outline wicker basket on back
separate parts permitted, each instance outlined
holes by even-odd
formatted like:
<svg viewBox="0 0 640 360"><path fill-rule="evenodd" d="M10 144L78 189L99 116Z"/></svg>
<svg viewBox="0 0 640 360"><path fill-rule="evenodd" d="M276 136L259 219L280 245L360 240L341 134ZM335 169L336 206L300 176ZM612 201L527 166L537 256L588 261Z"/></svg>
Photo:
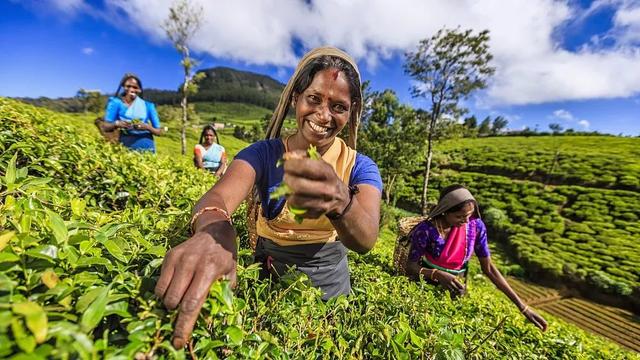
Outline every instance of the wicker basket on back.
<svg viewBox="0 0 640 360"><path fill-rule="evenodd" d="M417 224L426 219L426 217L420 216L411 217L403 218L398 221L398 238L396 242L393 259L393 266L399 274L407 275L406 268L410 245L409 234L411 231Z"/></svg>
<svg viewBox="0 0 640 360"><path fill-rule="evenodd" d="M100 133L108 143L117 144L119 141L119 137L120 133L119 129L117 129L110 131L106 131L104 127L105 122L103 118L96 118L94 122L95 125L98 129Z"/></svg>

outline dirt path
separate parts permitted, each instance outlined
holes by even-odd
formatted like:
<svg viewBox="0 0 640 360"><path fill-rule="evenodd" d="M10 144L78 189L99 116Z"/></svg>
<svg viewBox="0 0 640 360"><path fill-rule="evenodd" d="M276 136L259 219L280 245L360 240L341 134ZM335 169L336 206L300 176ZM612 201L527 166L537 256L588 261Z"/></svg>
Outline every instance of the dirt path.
<svg viewBox="0 0 640 360"><path fill-rule="evenodd" d="M556 290L537 285L514 278L509 278L509 283L522 299L532 306L577 325L586 330L609 339L632 350L640 353L640 318L628 311L613 307L601 305L584 299L570 296L565 296Z"/></svg>

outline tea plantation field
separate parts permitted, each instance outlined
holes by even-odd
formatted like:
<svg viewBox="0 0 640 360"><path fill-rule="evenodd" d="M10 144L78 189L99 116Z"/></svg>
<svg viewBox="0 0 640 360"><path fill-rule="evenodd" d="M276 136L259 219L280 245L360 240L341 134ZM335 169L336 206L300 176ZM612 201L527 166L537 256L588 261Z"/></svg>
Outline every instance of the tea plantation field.
<svg viewBox="0 0 640 360"><path fill-rule="evenodd" d="M438 151L445 154L440 159L440 167L458 170L506 176L513 178L538 181L546 184L571 185L640 191L640 138L628 138L609 136L534 136L532 137L499 137L468 139L460 139L444 142Z"/></svg>
<svg viewBox="0 0 640 360"><path fill-rule="evenodd" d="M165 311L151 293L166 249L188 238L187 221L194 202L216 179L192 167L189 161L163 155L142 155L105 144L96 134L78 130L69 116L0 98L0 358L19 359L74 358L147 359L224 358L247 359L334 359L430 359L636 359L640 357L550 316L550 330L544 334L526 323L517 310L481 276L474 261L469 296L453 303L442 291L394 275L390 267L395 235L389 229L382 230L378 246L368 255L350 254L354 295L324 302L303 276L290 275L283 282L274 284L257 280L257 267L250 264L250 251L240 248L238 286L233 291L226 282L215 283L198 321L193 339L187 349L174 350L170 344L174 313ZM239 210L233 218L239 229L240 243L245 244L243 213ZM543 204L561 204L564 193L550 192ZM576 200L568 209L582 209ZM503 324L490 338L486 338L498 324ZM548 222L554 226L560 218L552 217Z"/></svg>

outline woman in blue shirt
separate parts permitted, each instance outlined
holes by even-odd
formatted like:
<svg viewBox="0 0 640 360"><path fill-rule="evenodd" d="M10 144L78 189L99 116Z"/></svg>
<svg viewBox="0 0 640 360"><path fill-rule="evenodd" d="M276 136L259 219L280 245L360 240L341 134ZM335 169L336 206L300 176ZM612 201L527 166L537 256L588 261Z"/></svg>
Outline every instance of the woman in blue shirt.
<svg viewBox="0 0 640 360"><path fill-rule="evenodd" d="M194 152L194 162L196 167L207 170L219 177L223 174L226 168L226 163L227 159L224 147L219 144L219 138L213 125L206 125L203 129L200 138L199 143L195 145Z"/></svg>
<svg viewBox="0 0 640 360"><path fill-rule="evenodd" d="M365 253L372 249L378 236L382 181L376 164L369 158L355 150L357 130L363 105L360 76L355 61L347 54L336 48L324 47L312 50L303 57L284 90L267 129L268 139L252 144L236 155L225 174L196 204L190 224L194 236L167 252L155 290L156 294L169 309L181 309L174 329L173 345L180 349L187 342L213 281L225 277L235 282L237 253L236 232L231 222L231 215L255 188L260 202L251 204L256 210L246 222L255 226L256 243L254 258L262 264L262 275L276 279L287 269L292 267L308 276L313 285L320 288L325 299L352 293L347 257L348 250ZM295 115L297 131L289 136L280 136L281 127L290 109ZM275 195L284 183L291 192L284 197ZM337 135L348 126L348 138L345 142ZM279 166L279 159L287 160Z"/></svg>
<svg viewBox="0 0 640 360"><path fill-rule="evenodd" d="M135 75L131 74L125 74L120 83L115 95L109 99L106 109L105 116L105 131L112 131L116 129L120 129L120 134L119 139L120 143L128 148L139 151L149 151L155 153L155 144L153 139L153 135L160 136L162 132L158 115L154 104L142 99L143 91L141 80Z"/></svg>

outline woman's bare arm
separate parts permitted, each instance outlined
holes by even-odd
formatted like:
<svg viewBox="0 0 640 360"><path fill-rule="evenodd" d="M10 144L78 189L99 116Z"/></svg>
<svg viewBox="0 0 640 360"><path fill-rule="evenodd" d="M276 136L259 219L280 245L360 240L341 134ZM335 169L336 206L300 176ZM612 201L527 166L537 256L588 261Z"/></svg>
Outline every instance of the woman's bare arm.
<svg viewBox="0 0 640 360"><path fill-rule="evenodd" d="M481 268L483 272L501 292L505 294L532 323L543 331L545 331L547 327L547 322L532 309L528 308L526 304L524 303L510 286L497 267L492 263L490 255L486 257L479 257Z"/></svg>
<svg viewBox="0 0 640 360"><path fill-rule="evenodd" d="M181 349L189 338L201 308L208 294L211 284L216 280L226 276L235 284L237 248L235 240L236 234L234 229L222 212L212 210L201 213L194 225L194 233L191 238L167 252L155 290L156 294L169 309L174 309L179 306L179 314L175 325L173 346ZM230 167L228 172L206 193L200 199L193 210L194 214L207 207L215 207L232 214L249 192L255 180L255 172L249 164L243 161L235 161Z"/></svg>

